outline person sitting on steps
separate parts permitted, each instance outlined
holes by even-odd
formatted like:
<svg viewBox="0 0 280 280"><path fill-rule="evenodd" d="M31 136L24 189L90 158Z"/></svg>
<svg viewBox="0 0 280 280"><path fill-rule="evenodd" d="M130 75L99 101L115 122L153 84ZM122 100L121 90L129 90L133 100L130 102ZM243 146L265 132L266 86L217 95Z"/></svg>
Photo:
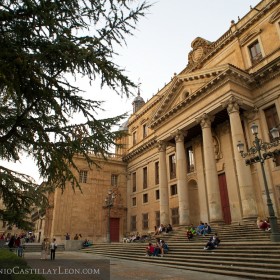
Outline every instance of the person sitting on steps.
<svg viewBox="0 0 280 280"><path fill-rule="evenodd" d="M216 248L217 248L221 241L220 240L217 234L218 233L214 233L214 235L210 237L210 238L206 245L205 244L204 250L210 250Z"/></svg>
<svg viewBox="0 0 280 280"><path fill-rule="evenodd" d="M189 242L191 239L192 239L194 235L193 234L191 230L189 229L187 229L186 235Z"/></svg>
<svg viewBox="0 0 280 280"><path fill-rule="evenodd" d="M154 245L152 243L148 243L148 246L146 248L146 256L153 256L155 249Z"/></svg>

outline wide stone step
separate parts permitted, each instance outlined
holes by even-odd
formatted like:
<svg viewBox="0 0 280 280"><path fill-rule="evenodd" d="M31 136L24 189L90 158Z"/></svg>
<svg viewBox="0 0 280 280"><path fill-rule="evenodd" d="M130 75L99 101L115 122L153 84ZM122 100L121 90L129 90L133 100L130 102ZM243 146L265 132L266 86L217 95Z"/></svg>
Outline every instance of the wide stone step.
<svg viewBox="0 0 280 280"><path fill-rule="evenodd" d="M150 257L130 255L125 255L119 254L119 255L108 253L110 252L104 253L96 253L94 254L110 257L116 257L122 259L126 259L145 262L154 263L158 265L189 270L197 271L201 271L211 273L244 277L249 277L257 279L280 279L279 273L280 265L268 265L261 263L263 262L256 263L256 266L250 267L243 262L223 262L218 264L213 261L213 262L203 259L203 261L195 262L190 259L175 260L167 257Z"/></svg>
<svg viewBox="0 0 280 280"><path fill-rule="evenodd" d="M261 231L257 228L255 223L243 225L226 225L221 227L213 228L213 232L217 232L222 241L219 247L213 250L202 250L210 236L195 236L190 242L186 238L186 227L182 226L167 234L157 235L156 237L163 239L167 242L170 248L170 252L162 257L145 257L145 248L149 242L147 239L144 243L138 242L128 243L94 244L92 249L83 252L85 252L98 255L130 260L153 263L156 265L218 274L249 278L250 279L267 279L280 280L280 244L271 242L270 239L270 232L265 232ZM155 243L155 235L150 238L151 243Z"/></svg>

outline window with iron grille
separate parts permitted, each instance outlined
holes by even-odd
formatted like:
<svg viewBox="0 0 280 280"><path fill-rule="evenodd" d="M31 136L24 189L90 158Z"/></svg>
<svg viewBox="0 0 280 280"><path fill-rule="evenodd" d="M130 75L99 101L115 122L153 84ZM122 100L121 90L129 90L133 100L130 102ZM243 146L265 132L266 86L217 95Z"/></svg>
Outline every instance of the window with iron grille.
<svg viewBox="0 0 280 280"><path fill-rule="evenodd" d="M169 165L170 175L170 179L172 179L176 178L176 161L175 154L171 155L169 157Z"/></svg>
<svg viewBox="0 0 280 280"><path fill-rule="evenodd" d="M187 173L195 172L194 171L194 157L193 150L192 146L190 146L186 148L187 164Z"/></svg>
<svg viewBox="0 0 280 280"><path fill-rule="evenodd" d="M143 127L143 139L147 137L148 133L148 131L147 124L144 124Z"/></svg>
<svg viewBox="0 0 280 280"><path fill-rule="evenodd" d="M130 227L131 231L136 231L137 230L136 223L136 214L135 216L131 216L131 222Z"/></svg>
<svg viewBox="0 0 280 280"><path fill-rule="evenodd" d="M177 184L173 184L175 185L171 185L170 188L170 192L171 196L176 195L177 195Z"/></svg>
<svg viewBox="0 0 280 280"><path fill-rule="evenodd" d="M132 175L132 192L136 192L136 188L137 190L136 185L136 173L135 171Z"/></svg>
<svg viewBox="0 0 280 280"><path fill-rule="evenodd" d="M143 215L142 213L142 229L148 229L149 228L148 217L148 213L144 213Z"/></svg>
<svg viewBox="0 0 280 280"><path fill-rule="evenodd" d="M160 211L155 211L155 224L157 227L160 226Z"/></svg>
<svg viewBox="0 0 280 280"><path fill-rule="evenodd" d="M251 44L248 48L249 48L250 55L252 64L254 64L260 61L262 58L263 57L261 51L260 45L257 39L256 41Z"/></svg>
<svg viewBox="0 0 280 280"><path fill-rule="evenodd" d="M155 162L155 184L158 185L159 183L159 162Z"/></svg>
<svg viewBox="0 0 280 280"><path fill-rule="evenodd" d="M111 177L111 186L113 186L113 187L118 185L118 175L114 174L112 174Z"/></svg>
<svg viewBox="0 0 280 280"><path fill-rule="evenodd" d="M276 128L280 129L280 125L279 118L276 107L275 105L272 106L264 110L265 115L268 129L269 131L273 128ZM278 155L274 157L274 161L276 166L280 166L280 155ZM273 140L271 133L269 133L270 137L270 141L274 141Z"/></svg>
<svg viewBox="0 0 280 280"><path fill-rule="evenodd" d="M160 191L159 190L155 190L155 196L156 200L159 200L160 198Z"/></svg>
<svg viewBox="0 0 280 280"><path fill-rule="evenodd" d="M133 132L133 136L132 134L133 140L133 144L134 146L137 142L137 136L136 132Z"/></svg>
<svg viewBox="0 0 280 280"><path fill-rule="evenodd" d="M83 170L79 172L79 183L87 183L88 171Z"/></svg>
<svg viewBox="0 0 280 280"><path fill-rule="evenodd" d="M143 189L146 189L148 186L148 180L147 167L144 167L143 170Z"/></svg>
<svg viewBox="0 0 280 280"><path fill-rule="evenodd" d="M172 225L179 225L179 208L172 208L171 211L171 215Z"/></svg>
<svg viewBox="0 0 280 280"><path fill-rule="evenodd" d="M147 203L148 201L148 194L146 193L144 194L143 195L143 203Z"/></svg>

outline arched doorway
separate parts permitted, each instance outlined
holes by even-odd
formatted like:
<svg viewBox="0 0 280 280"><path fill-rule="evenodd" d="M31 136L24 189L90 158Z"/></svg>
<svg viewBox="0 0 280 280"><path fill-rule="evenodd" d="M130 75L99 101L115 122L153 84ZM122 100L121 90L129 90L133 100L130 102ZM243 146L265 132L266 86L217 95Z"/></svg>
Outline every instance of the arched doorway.
<svg viewBox="0 0 280 280"><path fill-rule="evenodd" d="M197 182L194 180L190 180L188 183L188 193L189 197L190 213L190 223L197 225L200 221L200 207L199 202L198 187Z"/></svg>

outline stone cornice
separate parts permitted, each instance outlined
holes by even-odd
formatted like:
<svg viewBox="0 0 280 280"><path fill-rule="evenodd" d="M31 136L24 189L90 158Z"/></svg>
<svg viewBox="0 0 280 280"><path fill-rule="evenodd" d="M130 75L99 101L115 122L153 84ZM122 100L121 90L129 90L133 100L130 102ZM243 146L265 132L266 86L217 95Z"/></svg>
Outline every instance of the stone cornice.
<svg viewBox="0 0 280 280"><path fill-rule="evenodd" d="M123 161L127 162L128 161L146 152L150 149L154 147L157 143L156 137L153 138L147 142L138 147L134 150L131 152L127 154L123 157Z"/></svg>
<svg viewBox="0 0 280 280"><path fill-rule="evenodd" d="M241 26L243 20L244 22L248 14L243 17L237 24L233 23L233 26L225 33L221 37L211 44L211 47L207 53L202 57L200 61L193 65L192 64L188 65L181 73L192 72L203 67L204 64L218 52L236 38L238 38L243 34L254 24L271 11L274 7L278 5L280 1L278 0L274 0L265 6L261 6L263 5L262 1L258 6L257 5L258 9L261 8L256 14L251 17ZM257 9L252 9L255 11Z"/></svg>

